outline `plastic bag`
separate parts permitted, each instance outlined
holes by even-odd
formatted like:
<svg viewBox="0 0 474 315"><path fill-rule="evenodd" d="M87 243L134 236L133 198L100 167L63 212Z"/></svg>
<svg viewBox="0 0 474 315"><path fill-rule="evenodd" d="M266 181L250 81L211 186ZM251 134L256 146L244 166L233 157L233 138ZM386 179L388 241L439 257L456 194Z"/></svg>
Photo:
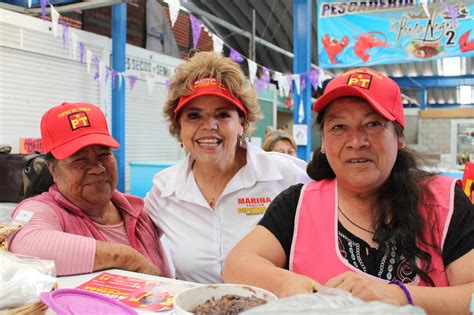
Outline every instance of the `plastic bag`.
<svg viewBox="0 0 474 315"><path fill-rule="evenodd" d="M403 306L397 306L376 301L367 302L353 296L349 293L340 289L324 288L317 293L311 294L303 294L277 300L251 309L243 313L247 315L258 314L275 314L282 315L286 314L290 315L297 314L362 314L412 314L416 315L421 314L426 314L424 310L418 307L409 305Z"/></svg>
<svg viewBox="0 0 474 315"><path fill-rule="evenodd" d="M0 251L0 310L17 307L38 301L41 292L51 291L57 280L55 276L55 266L54 261L48 260L43 260L32 257L22 256L13 254L4 249ZM8 220L2 219L0 222L0 243L11 233L17 229L19 225L10 219Z"/></svg>

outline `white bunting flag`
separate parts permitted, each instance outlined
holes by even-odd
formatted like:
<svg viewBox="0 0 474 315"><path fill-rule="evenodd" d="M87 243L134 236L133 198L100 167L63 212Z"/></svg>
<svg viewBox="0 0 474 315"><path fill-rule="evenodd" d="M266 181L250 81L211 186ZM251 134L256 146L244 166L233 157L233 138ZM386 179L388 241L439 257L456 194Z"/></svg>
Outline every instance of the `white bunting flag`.
<svg viewBox="0 0 474 315"><path fill-rule="evenodd" d="M100 61L99 64L99 82L104 83L105 83L105 63L102 61Z"/></svg>
<svg viewBox="0 0 474 315"><path fill-rule="evenodd" d="M323 82L331 77L327 76L323 69L319 69L319 71L318 84L319 88L323 88Z"/></svg>
<svg viewBox="0 0 474 315"><path fill-rule="evenodd" d="M147 84L148 91L148 95L151 96L153 92L157 78L155 75L148 73L145 75Z"/></svg>
<svg viewBox="0 0 474 315"><path fill-rule="evenodd" d="M294 83L295 83L296 91L297 94L300 95L301 89L301 84L300 75L298 74L294 74L291 76Z"/></svg>
<svg viewBox="0 0 474 315"><path fill-rule="evenodd" d="M430 18L430 14L428 8L428 0L420 0L423 8L428 18Z"/></svg>
<svg viewBox="0 0 474 315"><path fill-rule="evenodd" d="M28 0L28 8L31 8L32 4L32 0Z"/></svg>
<svg viewBox="0 0 474 315"><path fill-rule="evenodd" d="M77 35L73 32L71 32L71 41L72 57L75 61L77 58L77 51L78 39Z"/></svg>
<svg viewBox="0 0 474 315"><path fill-rule="evenodd" d="M305 116L304 113L304 104L302 98L301 98L299 106L298 115L298 123L300 123L300 125L303 121Z"/></svg>
<svg viewBox="0 0 474 315"><path fill-rule="evenodd" d="M92 53L89 49L86 48L86 63L87 73L90 74L91 69Z"/></svg>
<svg viewBox="0 0 474 315"><path fill-rule="evenodd" d="M124 72L118 72L116 73L118 80L118 85L120 91L122 83L122 82L124 78Z"/></svg>
<svg viewBox="0 0 474 315"><path fill-rule="evenodd" d="M214 34L212 34L213 45L213 49L216 54L220 55L222 53L223 47L223 42L219 37Z"/></svg>
<svg viewBox="0 0 474 315"><path fill-rule="evenodd" d="M249 76L251 84L255 84L255 80L257 71L257 65L253 60L249 59L247 59L249 71Z"/></svg>
<svg viewBox="0 0 474 315"><path fill-rule="evenodd" d="M52 30L55 38L56 37L58 36L58 24L60 15L59 14L55 8L54 9L53 5L50 5L51 11L52 26Z"/></svg>
<svg viewBox="0 0 474 315"><path fill-rule="evenodd" d="M168 0L167 3L168 1L170 15L171 23L172 29L178 17L180 9L180 1L178 0Z"/></svg>

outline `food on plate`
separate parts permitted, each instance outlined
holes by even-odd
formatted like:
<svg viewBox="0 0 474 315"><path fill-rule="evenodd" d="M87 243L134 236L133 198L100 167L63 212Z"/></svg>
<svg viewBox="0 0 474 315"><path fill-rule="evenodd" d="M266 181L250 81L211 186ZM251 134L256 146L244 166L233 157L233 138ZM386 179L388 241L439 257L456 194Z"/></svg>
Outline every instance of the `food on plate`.
<svg viewBox="0 0 474 315"><path fill-rule="evenodd" d="M253 296L246 297L233 294L227 294L217 299L213 297L205 302L197 306L192 312L198 315L211 314L222 314L231 315L240 313L254 307L267 303L268 302L264 299Z"/></svg>

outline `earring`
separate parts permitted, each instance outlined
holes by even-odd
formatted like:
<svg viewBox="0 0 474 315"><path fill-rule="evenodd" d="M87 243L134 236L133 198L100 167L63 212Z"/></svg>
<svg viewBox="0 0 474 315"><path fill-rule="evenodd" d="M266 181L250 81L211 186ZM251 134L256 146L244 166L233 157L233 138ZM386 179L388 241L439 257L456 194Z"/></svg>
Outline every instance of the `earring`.
<svg viewBox="0 0 474 315"><path fill-rule="evenodd" d="M242 147L243 141L243 136L242 135L238 135L238 143L239 147Z"/></svg>
<svg viewBox="0 0 474 315"><path fill-rule="evenodd" d="M405 142L401 142L399 149L401 149L405 148Z"/></svg>
<svg viewBox="0 0 474 315"><path fill-rule="evenodd" d="M180 146L183 150L184 146L182 142L180 142Z"/></svg>
<svg viewBox="0 0 474 315"><path fill-rule="evenodd" d="M324 156L325 152L324 147L321 147L321 151L320 149L321 154L323 154Z"/></svg>

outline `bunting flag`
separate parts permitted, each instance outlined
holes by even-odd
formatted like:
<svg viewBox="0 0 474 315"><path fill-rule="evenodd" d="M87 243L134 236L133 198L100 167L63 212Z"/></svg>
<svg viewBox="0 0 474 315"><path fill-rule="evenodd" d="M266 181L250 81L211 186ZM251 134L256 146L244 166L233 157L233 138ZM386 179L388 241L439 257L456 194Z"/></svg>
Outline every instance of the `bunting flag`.
<svg viewBox="0 0 474 315"><path fill-rule="evenodd" d="M28 0L28 8L31 8L32 4L32 0Z"/></svg>
<svg viewBox="0 0 474 315"><path fill-rule="evenodd" d="M87 73L90 74L91 70L92 53L89 49L86 48L86 65Z"/></svg>
<svg viewBox="0 0 474 315"><path fill-rule="evenodd" d="M107 65L106 64L104 68L105 76L105 83L107 83L109 77L112 71L110 67Z"/></svg>
<svg viewBox="0 0 474 315"><path fill-rule="evenodd" d="M248 66L249 70L249 74L250 82L251 84L255 84L255 80L257 71L257 64L252 60L251 59L247 59Z"/></svg>
<svg viewBox="0 0 474 315"><path fill-rule="evenodd" d="M79 42L79 46L80 58L80 62L83 63L84 63L84 58L85 48L85 44L83 42Z"/></svg>
<svg viewBox="0 0 474 315"><path fill-rule="evenodd" d="M62 32L63 48L66 48L67 42L68 44L69 36L69 28L64 19L61 20L62 28Z"/></svg>
<svg viewBox="0 0 474 315"><path fill-rule="evenodd" d="M458 10L454 7L448 4L449 3L442 2L442 4L445 10L447 11L451 18L454 22L455 27L458 27L458 19L457 21L458 15Z"/></svg>
<svg viewBox="0 0 474 315"><path fill-rule="evenodd" d="M99 60L97 56L94 56L92 59L92 64L94 65L95 69L95 71L93 79L96 80L100 77L99 66Z"/></svg>
<svg viewBox="0 0 474 315"><path fill-rule="evenodd" d="M298 123L301 124L304 120L305 115L304 112L304 105L303 100L301 97L300 103L298 109Z"/></svg>
<svg viewBox="0 0 474 315"><path fill-rule="evenodd" d="M42 20L44 21L46 18L46 8L48 0L40 0L41 12Z"/></svg>
<svg viewBox="0 0 474 315"><path fill-rule="evenodd" d="M55 38L56 37L58 36L58 28L59 16L60 16L56 9L51 5L50 4L51 11L52 29Z"/></svg>
<svg viewBox="0 0 474 315"><path fill-rule="evenodd" d="M291 76L294 83L295 83L296 92L299 96L301 93L301 86L300 75L298 74L294 74Z"/></svg>
<svg viewBox="0 0 474 315"><path fill-rule="evenodd" d="M318 88L319 70L315 69L308 71L307 77L311 84L314 90L317 91Z"/></svg>
<svg viewBox="0 0 474 315"><path fill-rule="evenodd" d="M222 54L224 42L219 37L214 34L212 34L213 45L213 49L215 53L219 55Z"/></svg>
<svg viewBox="0 0 474 315"><path fill-rule="evenodd" d="M105 68L105 64L101 59L99 62L99 76L98 78L100 83L105 83L105 74L106 70Z"/></svg>
<svg viewBox="0 0 474 315"><path fill-rule="evenodd" d="M268 68L262 66L262 76L261 78L265 83L266 88L269 89L270 79L270 74Z"/></svg>
<svg viewBox="0 0 474 315"><path fill-rule="evenodd" d="M148 89L148 95L151 96L153 92L157 78L154 74L148 73L145 76Z"/></svg>
<svg viewBox="0 0 474 315"><path fill-rule="evenodd" d="M292 80L293 82L292 75L290 74L289 74L285 75L285 76L287 80L287 82L290 88L290 93L293 93L293 84Z"/></svg>
<svg viewBox="0 0 474 315"><path fill-rule="evenodd" d="M200 20L194 16L190 14L189 16L190 18L192 30L193 40L193 46L195 50L197 47L201 31L201 26L202 24Z"/></svg>
<svg viewBox="0 0 474 315"><path fill-rule="evenodd" d="M71 41L72 57L75 61L77 58L77 51L78 39L77 35L73 32L71 34Z"/></svg>
<svg viewBox="0 0 474 315"><path fill-rule="evenodd" d="M430 14L428 8L428 0L420 0L420 1L425 12L428 17L430 18Z"/></svg>
<svg viewBox="0 0 474 315"><path fill-rule="evenodd" d="M323 84L325 80L330 79L330 77L325 75L327 74L325 72L323 69L319 69L318 85L321 89L323 88Z"/></svg>
<svg viewBox="0 0 474 315"><path fill-rule="evenodd" d="M232 48L230 48L230 51L229 58L234 61L238 63L240 63L244 60L243 59L240 53L236 51Z"/></svg>
<svg viewBox="0 0 474 315"><path fill-rule="evenodd" d="M180 9L180 1L178 0L168 0L169 11L170 13L171 27L173 28L176 21L178 17Z"/></svg>
<svg viewBox="0 0 474 315"><path fill-rule="evenodd" d="M137 76L133 75L128 75L127 78L129 79L130 89L131 90L133 90L135 86L137 80Z"/></svg>
<svg viewBox="0 0 474 315"><path fill-rule="evenodd" d="M303 74L300 74L300 81L301 91L304 91L306 88L306 77L305 73L301 73Z"/></svg>
<svg viewBox="0 0 474 315"><path fill-rule="evenodd" d="M118 86L119 90L120 90L122 86L122 82L124 78L124 73L122 72L118 72L117 74L118 82Z"/></svg>

